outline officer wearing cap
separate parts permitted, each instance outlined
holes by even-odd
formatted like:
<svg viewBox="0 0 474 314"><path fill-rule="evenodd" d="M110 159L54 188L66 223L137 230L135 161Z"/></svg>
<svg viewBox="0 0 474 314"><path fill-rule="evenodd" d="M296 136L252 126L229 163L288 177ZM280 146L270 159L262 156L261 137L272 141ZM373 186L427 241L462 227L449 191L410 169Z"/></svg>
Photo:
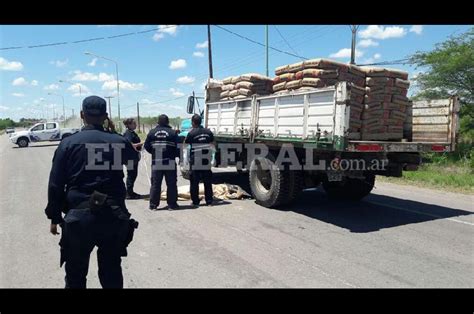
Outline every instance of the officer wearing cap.
<svg viewBox="0 0 474 314"><path fill-rule="evenodd" d="M57 225L61 225L62 233L60 242L61 252L60 267L65 263L66 280L66 288L85 288L91 250L97 245L99 279L103 288L123 288L123 279L121 265L121 257L127 255L126 248L133 236L133 230L138 224L132 219L125 205L126 190L123 180L123 166L133 162L137 157L137 152L127 139L114 132L113 124L106 123L113 130L107 131L103 125L108 119L105 100L96 96L90 96L83 100L81 116L85 124L81 131L63 140L56 150L53 159L48 188L48 202L45 213L51 221L50 232L54 235L59 235Z"/></svg>
<svg viewBox="0 0 474 314"><path fill-rule="evenodd" d="M177 199L177 171L175 158L179 156L178 143L178 133L169 126L169 119L167 115L163 114L158 117L158 125L148 133L144 146L145 150L152 155L152 170L150 194L150 200L149 209L154 210L158 208L160 201L162 180L164 176L167 187L167 198L168 210L173 210L178 208Z"/></svg>
<svg viewBox="0 0 474 314"><path fill-rule="evenodd" d="M193 207L198 207L200 203L199 192L199 184L202 180L204 187L205 201L207 206L212 206L213 200L212 177L212 157L214 137L213 133L208 129L201 126L202 119L200 115L196 114L192 118L192 130L187 135L185 139L185 144L191 144L190 157L190 164L191 168L190 175L190 193Z"/></svg>

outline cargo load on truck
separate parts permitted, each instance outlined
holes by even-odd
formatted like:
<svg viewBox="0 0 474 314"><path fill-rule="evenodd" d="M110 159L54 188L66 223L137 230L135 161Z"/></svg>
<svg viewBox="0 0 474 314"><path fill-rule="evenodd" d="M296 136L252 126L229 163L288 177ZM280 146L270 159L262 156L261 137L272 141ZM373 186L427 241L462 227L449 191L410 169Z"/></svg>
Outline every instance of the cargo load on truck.
<svg viewBox="0 0 474 314"><path fill-rule="evenodd" d="M312 59L301 62L277 67L275 73L273 92L283 94L298 90L308 90L330 86L343 81L349 82L352 87L350 102L351 112L349 130L351 139L374 140L403 140L403 127L405 122L408 103L407 92L410 84L408 80L408 73L397 70L371 67L361 67L326 59Z"/></svg>
<svg viewBox="0 0 474 314"><path fill-rule="evenodd" d="M267 95L272 93L273 81L268 77L259 74L253 73L248 73L237 76L233 76L225 78L222 82L223 84L221 88L220 100L242 99L250 97L254 95Z"/></svg>

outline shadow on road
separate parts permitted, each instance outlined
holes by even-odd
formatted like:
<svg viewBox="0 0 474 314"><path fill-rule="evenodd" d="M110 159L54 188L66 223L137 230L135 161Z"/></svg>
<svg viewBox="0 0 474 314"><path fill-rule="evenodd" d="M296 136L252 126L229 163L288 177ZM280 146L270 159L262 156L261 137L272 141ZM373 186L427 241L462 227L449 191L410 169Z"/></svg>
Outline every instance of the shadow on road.
<svg viewBox="0 0 474 314"><path fill-rule="evenodd" d="M320 188L303 191L294 203L282 209L275 209L285 211L292 211L306 216L315 219L341 227L356 233L365 233L377 231L383 229L447 218L471 215L472 213L468 211L393 197L384 195L372 194L368 196L363 200L358 202L342 201L337 201L328 199L324 191ZM250 189L248 181L248 176L230 172L224 173L214 173L213 178L214 183L226 183L239 185L245 190L250 193Z"/></svg>
<svg viewBox="0 0 474 314"><path fill-rule="evenodd" d="M45 147L56 146L56 148L59 144L60 143L56 143L52 144L48 144L34 145L29 145L28 147L24 148L24 149L34 148L38 148ZM15 146L11 148L16 149L23 149L23 148L17 147L19 146Z"/></svg>

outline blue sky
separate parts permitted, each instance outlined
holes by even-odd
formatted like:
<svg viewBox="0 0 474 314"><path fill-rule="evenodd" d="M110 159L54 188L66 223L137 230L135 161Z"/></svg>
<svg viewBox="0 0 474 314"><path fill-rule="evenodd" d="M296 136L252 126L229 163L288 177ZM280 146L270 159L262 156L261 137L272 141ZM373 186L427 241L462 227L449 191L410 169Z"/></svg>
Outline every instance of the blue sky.
<svg viewBox="0 0 474 314"><path fill-rule="evenodd" d="M77 114L83 95L116 96L115 63L83 54L88 51L117 61L119 66L121 117L136 115L136 102L140 102L141 116L164 114L185 116L186 97L193 91L203 94L203 84L208 76L207 47L207 27L203 25L117 25L77 25L61 26L9 25L0 27L0 48L36 45L55 42L68 42L92 38L111 36L132 32L148 30L156 27L157 31L112 39L47 47L4 50L0 50L0 118L11 118L52 116L54 108L62 114L61 94L65 98L66 115L70 115L73 108ZM471 27L466 25L361 25L358 33L357 64L401 59L417 51L432 49L436 43L446 40L450 35L462 33ZM348 62L351 34L349 25L269 25L269 44L274 47L309 58L328 58ZM264 48L212 26L212 47L215 79L250 72L265 73L265 59ZM221 25L225 28L264 44L265 36L265 27L261 25ZM271 77L276 66L301 61L297 58L270 50L269 59L269 72ZM392 67L408 71L411 77L418 72L413 67L396 65ZM112 115L117 116L117 97L112 99ZM83 93L81 98L77 84L81 84ZM64 79L75 84L57 82ZM283 40L278 31L283 35L287 42Z"/></svg>

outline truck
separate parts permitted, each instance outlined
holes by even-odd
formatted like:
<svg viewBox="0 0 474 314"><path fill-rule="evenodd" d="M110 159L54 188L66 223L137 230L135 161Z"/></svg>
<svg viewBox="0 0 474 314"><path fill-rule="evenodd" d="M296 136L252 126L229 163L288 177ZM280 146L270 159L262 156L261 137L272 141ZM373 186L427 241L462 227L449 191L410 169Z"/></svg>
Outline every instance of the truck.
<svg viewBox="0 0 474 314"><path fill-rule="evenodd" d="M301 91L297 90L283 94L274 94L263 96L255 95L246 99L219 101L206 101L202 113L204 126L213 131L215 138L215 166L235 166L239 172L248 174L251 192L257 203L268 208L283 207L294 201L303 189L315 188L321 185L330 198L350 200L359 200L368 195L374 187L376 175L391 177L402 177L402 171L416 171L421 163L421 152L449 152L455 149L458 127L459 99L455 95L448 99L414 102L404 127L404 137L399 141L374 141L353 139L349 133L351 84L344 82L340 82L333 86ZM194 113L194 100L192 95L188 100L187 113ZM256 154L255 146L266 149L266 154Z"/></svg>
<svg viewBox="0 0 474 314"><path fill-rule="evenodd" d="M59 123L57 122L45 122L43 123L38 123L34 125L29 129L16 132L9 135L9 138L12 143L17 145L22 148L24 147L28 147L29 143L41 142L50 141L59 141L80 131L80 128L60 128Z"/></svg>

